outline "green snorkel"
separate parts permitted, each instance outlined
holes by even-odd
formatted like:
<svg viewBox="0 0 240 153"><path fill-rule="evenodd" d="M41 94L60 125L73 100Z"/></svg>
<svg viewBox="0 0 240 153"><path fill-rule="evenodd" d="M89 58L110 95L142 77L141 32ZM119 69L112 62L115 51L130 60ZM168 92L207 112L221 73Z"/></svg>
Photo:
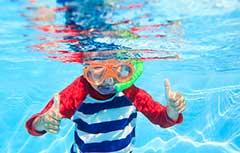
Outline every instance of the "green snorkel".
<svg viewBox="0 0 240 153"><path fill-rule="evenodd" d="M121 83L117 83L114 87L117 92L120 92L128 88L136 82L136 81L141 75L143 71L143 61L137 60L132 60L131 63L133 64L135 71L133 75L129 81Z"/></svg>

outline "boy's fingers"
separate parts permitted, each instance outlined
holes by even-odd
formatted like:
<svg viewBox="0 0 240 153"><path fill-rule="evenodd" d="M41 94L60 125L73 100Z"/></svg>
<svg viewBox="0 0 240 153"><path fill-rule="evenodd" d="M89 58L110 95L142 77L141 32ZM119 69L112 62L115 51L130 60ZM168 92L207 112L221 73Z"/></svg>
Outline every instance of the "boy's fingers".
<svg viewBox="0 0 240 153"><path fill-rule="evenodd" d="M49 117L45 122L46 123L48 123L58 126L60 125L60 121L58 120L52 119L54 118Z"/></svg>
<svg viewBox="0 0 240 153"><path fill-rule="evenodd" d="M177 108L177 111L180 112L181 112L185 109L186 105L185 107L185 102L183 100Z"/></svg>
<svg viewBox="0 0 240 153"><path fill-rule="evenodd" d="M57 121L60 121L61 119L60 115L57 115L59 114L54 111L50 111L47 115L48 119L51 118L49 119L53 119Z"/></svg>
<svg viewBox="0 0 240 153"><path fill-rule="evenodd" d="M181 101L185 103L185 99L184 96L180 95L182 96L179 98L179 101Z"/></svg>
<svg viewBox="0 0 240 153"><path fill-rule="evenodd" d="M46 129L46 131L53 134L57 134L58 132L58 130L50 129Z"/></svg>
<svg viewBox="0 0 240 153"><path fill-rule="evenodd" d="M182 107L178 109L178 113L182 113L185 109L186 108L185 105L183 106Z"/></svg>
<svg viewBox="0 0 240 153"><path fill-rule="evenodd" d="M177 92L175 92L175 97L173 97L177 100L178 100L182 97L183 97L181 93Z"/></svg>
<svg viewBox="0 0 240 153"><path fill-rule="evenodd" d="M184 98L181 93L177 92L171 92L169 99L171 102L176 103L178 102L176 101L184 101Z"/></svg>
<svg viewBox="0 0 240 153"><path fill-rule="evenodd" d="M176 101L175 104L175 106L179 106L180 104L184 102L184 97L178 93L177 94L177 95L175 99L173 100Z"/></svg>
<svg viewBox="0 0 240 153"><path fill-rule="evenodd" d="M177 107L180 106L181 102L180 100L176 100L178 101L174 101L173 104L176 108Z"/></svg>
<svg viewBox="0 0 240 153"><path fill-rule="evenodd" d="M53 124L48 124L46 128L49 129L55 130L58 131L59 130L59 126L51 125Z"/></svg>
<svg viewBox="0 0 240 153"><path fill-rule="evenodd" d="M52 123L46 123L45 122L44 127L47 132L49 129L57 131L59 131L59 126L51 124Z"/></svg>

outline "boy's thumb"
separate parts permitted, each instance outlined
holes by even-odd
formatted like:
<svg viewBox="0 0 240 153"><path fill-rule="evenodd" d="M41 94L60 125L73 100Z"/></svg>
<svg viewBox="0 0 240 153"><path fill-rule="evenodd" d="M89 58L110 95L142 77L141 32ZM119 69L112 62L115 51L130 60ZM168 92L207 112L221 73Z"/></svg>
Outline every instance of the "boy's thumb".
<svg viewBox="0 0 240 153"><path fill-rule="evenodd" d="M54 97L53 101L54 99L53 107L55 108L59 108L60 104L60 97L58 93L57 92L54 96Z"/></svg>
<svg viewBox="0 0 240 153"><path fill-rule="evenodd" d="M60 95L57 93L56 93L53 98L53 104L51 108L51 109L55 110L53 111L55 112L60 115L61 115L60 110Z"/></svg>
<svg viewBox="0 0 240 153"><path fill-rule="evenodd" d="M164 86L165 84L165 93L167 97L169 96L171 91L170 82L168 79L165 79Z"/></svg>

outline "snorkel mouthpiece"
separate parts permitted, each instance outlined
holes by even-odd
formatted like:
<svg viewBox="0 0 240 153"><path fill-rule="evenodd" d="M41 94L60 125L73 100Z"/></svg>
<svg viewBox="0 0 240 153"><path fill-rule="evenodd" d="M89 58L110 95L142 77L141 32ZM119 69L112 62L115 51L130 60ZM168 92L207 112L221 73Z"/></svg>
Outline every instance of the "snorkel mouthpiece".
<svg viewBox="0 0 240 153"><path fill-rule="evenodd" d="M126 82L118 83L115 85L114 86L114 87L116 91L116 92L120 92L128 88L133 85L136 81L141 75L143 71L143 61L139 60L132 60L131 63L133 64L135 71L133 75L130 80Z"/></svg>

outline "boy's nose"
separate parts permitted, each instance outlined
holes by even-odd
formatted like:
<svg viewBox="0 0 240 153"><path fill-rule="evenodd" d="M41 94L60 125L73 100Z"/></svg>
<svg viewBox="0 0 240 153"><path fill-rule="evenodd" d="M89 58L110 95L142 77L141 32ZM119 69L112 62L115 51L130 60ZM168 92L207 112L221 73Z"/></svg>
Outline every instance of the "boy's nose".
<svg viewBox="0 0 240 153"><path fill-rule="evenodd" d="M106 79L105 79L103 84L106 85L113 86L115 83L114 79L111 77Z"/></svg>

